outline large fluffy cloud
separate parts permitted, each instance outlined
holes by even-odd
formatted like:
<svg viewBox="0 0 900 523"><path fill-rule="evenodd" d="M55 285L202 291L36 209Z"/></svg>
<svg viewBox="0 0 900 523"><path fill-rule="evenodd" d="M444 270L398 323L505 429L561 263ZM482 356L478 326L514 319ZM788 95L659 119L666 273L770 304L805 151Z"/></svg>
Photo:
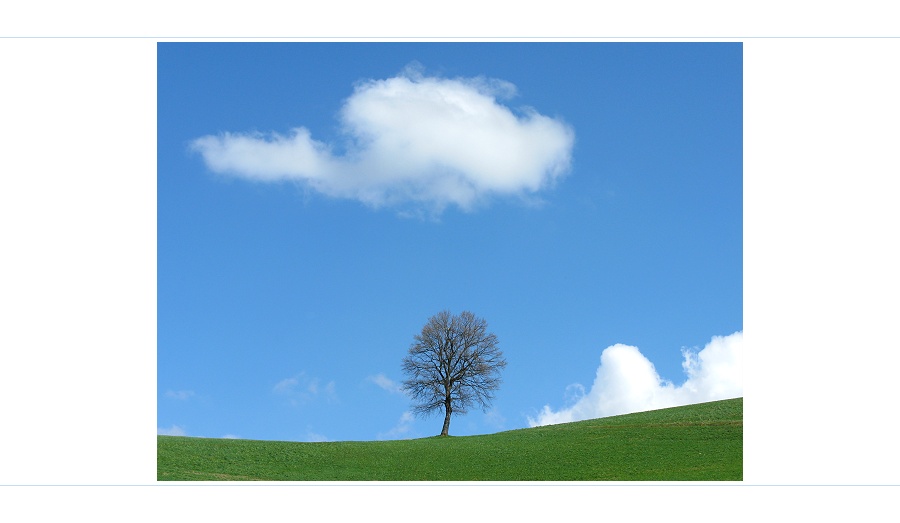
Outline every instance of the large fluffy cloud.
<svg viewBox="0 0 900 523"><path fill-rule="evenodd" d="M701 351L682 350L684 358L682 366L687 378L682 385L677 386L659 376L653 365L636 347L620 344L608 347L602 353L594 382L590 391L586 393L580 385L573 386L577 393L571 406L556 411L545 405L537 417L528 419L531 426L561 423L738 397L742 396L742 331L726 336L715 336Z"/></svg>
<svg viewBox="0 0 900 523"><path fill-rule="evenodd" d="M360 83L344 104L338 116L346 143L328 144L315 140L307 128L298 126L288 134L228 133L200 137L191 143L212 171L259 181L297 180L324 194L335 197L356 199L372 206L407 205L439 212L451 204L467 211L494 195L529 196L548 186L568 171L574 139L574 131L561 120L542 115L530 108L512 109L500 102L515 95L515 87L508 82L478 78L450 79L424 76L416 69L409 69L397 77Z"/></svg>

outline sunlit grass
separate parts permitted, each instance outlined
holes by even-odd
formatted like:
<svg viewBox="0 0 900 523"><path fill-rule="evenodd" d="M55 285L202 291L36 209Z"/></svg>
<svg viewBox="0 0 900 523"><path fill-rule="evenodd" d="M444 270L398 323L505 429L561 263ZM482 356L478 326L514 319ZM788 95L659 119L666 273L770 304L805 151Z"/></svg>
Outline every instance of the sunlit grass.
<svg viewBox="0 0 900 523"><path fill-rule="evenodd" d="M157 480L194 480L391 481L687 481L742 481L743 400L735 399L556 425L510 431L487 435L459 437L436 437L412 440L355 442L286 442L158 436Z"/></svg>

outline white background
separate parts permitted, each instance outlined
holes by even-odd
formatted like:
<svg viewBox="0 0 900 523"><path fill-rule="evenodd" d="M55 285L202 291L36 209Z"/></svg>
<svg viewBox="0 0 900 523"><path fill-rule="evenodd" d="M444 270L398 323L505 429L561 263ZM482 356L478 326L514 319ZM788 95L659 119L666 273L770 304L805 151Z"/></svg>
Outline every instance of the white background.
<svg viewBox="0 0 900 523"><path fill-rule="evenodd" d="M442 520L471 512L480 519L517 514L541 516L632 516L699 520L727 515L754 520L782 504L787 515L853 515L855 520L884 520L900 488L894 418L898 409L895 381L900 357L895 332L898 317L897 178L900 173L900 41L887 2L856 2L840 8L818 2L756 2L743 6L719 2L629 2L626 8L594 7L585 12L578 2L556 2L535 13L473 1L431 8L412 2L336 2L312 8L290 3L157 2L152 4L89 2L35 2L4 8L0 37L0 420L0 498L8 510L46 518L91 510L96 521L112 521L139 512L152 518L254 520L276 517L330 517L344 512L378 520L406 519L411 514ZM312 37L525 39L548 38L737 41L744 42L744 199L745 395L744 483L735 485L653 484L399 485L156 485L156 43L162 39L281 37L292 40ZM436 500L445 494L467 502L455 516Z"/></svg>

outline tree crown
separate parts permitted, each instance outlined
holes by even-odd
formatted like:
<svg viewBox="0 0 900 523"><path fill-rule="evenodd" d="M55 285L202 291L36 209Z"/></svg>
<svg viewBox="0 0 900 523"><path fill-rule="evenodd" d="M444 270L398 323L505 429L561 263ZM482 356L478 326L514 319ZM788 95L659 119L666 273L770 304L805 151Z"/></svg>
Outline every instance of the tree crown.
<svg viewBox="0 0 900 523"><path fill-rule="evenodd" d="M487 322L467 310L456 316L445 310L431 317L416 337L403 361L402 368L407 378L403 383L403 389L414 400L413 412L420 415L426 415L441 408L445 409L448 424L450 412L466 413L469 406L478 404L484 411L488 408L501 382L500 371L507 366L495 335L487 331Z"/></svg>

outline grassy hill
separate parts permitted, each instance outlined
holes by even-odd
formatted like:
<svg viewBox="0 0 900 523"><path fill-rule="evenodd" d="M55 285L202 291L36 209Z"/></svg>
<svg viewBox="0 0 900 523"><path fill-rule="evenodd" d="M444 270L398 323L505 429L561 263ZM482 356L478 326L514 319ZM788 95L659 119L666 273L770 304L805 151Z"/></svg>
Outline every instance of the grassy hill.
<svg viewBox="0 0 900 523"><path fill-rule="evenodd" d="M190 480L395 481L663 481L684 480L707 481L742 481L743 400L734 399L486 435L459 437L435 437L413 440L357 442L283 442L158 436L157 480Z"/></svg>

